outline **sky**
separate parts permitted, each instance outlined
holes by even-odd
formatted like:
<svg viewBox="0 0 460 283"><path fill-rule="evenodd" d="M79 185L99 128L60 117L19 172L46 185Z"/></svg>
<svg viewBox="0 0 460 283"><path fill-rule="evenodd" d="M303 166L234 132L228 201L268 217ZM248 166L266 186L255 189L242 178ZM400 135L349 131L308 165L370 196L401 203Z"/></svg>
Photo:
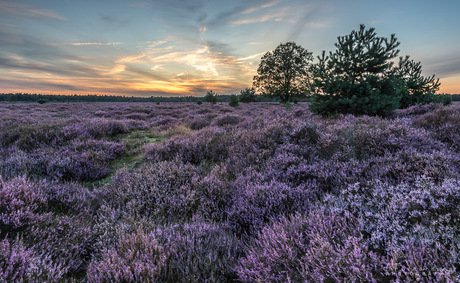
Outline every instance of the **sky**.
<svg viewBox="0 0 460 283"><path fill-rule="evenodd" d="M261 57L281 43L293 41L317 56L324 50L333 51L338 36L347 35L361 24L375 28L378 36L389 37L394 33L400 42L400 56L410 55L413 60L421 62L424 76L435 75L441 82L440 93L460 93L460 0L417 1L407 0L258 0L132 0L0 0L0 93L82 94L98 94L136 96L203 96L209 89L221 94L237 93L243 88L250 87Z"/></svg>

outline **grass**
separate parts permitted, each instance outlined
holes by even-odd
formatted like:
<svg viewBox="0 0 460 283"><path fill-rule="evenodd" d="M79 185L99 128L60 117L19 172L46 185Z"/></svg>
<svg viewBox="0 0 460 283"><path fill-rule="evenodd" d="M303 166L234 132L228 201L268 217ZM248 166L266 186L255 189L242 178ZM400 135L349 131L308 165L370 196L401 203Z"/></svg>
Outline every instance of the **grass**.
<svg viewBox="0 0 460 283"><path fill-rule="evenodd" d="M181 124L175 127L162 131L153 131L152 129L136 130L128 133L122 134L112 137L111 141L116 142L122 142L126 148L126 152L111 162L109 166L111 173L107 176L99 180L82 183L88 188L100 187L112 181L112 177L118 170L125 169L130 171L139 167L146 161L142 158L144 145L151 143L159 143L169 139L174 136L179 135L189 135L193 132L191 129Z"/></svg>

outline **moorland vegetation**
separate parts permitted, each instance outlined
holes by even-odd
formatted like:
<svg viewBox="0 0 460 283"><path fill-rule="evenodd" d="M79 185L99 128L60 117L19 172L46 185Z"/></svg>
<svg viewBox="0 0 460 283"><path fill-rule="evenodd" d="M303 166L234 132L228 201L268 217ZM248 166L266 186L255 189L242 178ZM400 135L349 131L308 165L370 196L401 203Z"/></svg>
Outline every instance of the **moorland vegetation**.
<svg viewBox="0 0 460 283"><path fill-rule="evenodd" d="M167 104L129 103L36 104L2 103L0 107L1 122L0 127L0 280L6 282L57 282L68 281L111 282L227 282L235 280L245 282L391 281L454 282L459 280L460 198L459 170L460 164L460 105L428 104L395 111L389 118L341 115L327 118L312 114L306 103L293 104L290 110L277 103L241 104L235 107L220 103L181 103Z"/></svg>
<svg viewBox="0 0 460 283"><path fill-rule="evenodd" d="M403 57L396 65L398 40L377 37L374 30L361 28L338 40L336 51L320 57L318 64L310 64L312 54L294 43L286 43L264 56L254 86L230 97L230 104L219 102L218 95L212 91L196 103L30 103L1 103L0 111L0 282L459 282L460 276L460 104L438 103L446 97L433 94L440 85L434 77L422 77L420 64ZM258 91L286 103L247 103L259 100ZM307 94L308 89L316 88L311 103L295 103Z"/></svg>

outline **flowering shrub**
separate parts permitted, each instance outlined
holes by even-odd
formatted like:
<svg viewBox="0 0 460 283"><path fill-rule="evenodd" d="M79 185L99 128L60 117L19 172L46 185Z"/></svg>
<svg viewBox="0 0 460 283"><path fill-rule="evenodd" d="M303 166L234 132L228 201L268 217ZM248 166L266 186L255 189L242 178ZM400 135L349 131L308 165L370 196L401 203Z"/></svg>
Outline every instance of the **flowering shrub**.
<svg viewBox="0 0 460 283"><path fill-rule="evenodd" d="M223 126L236 125L239 123L243 120L244 120L242 117L234 115L226 115L221 117L220 117L215 120L215 124L218 126L222 127Z"/></svg>
<svg viewBox="0 0 460 283"><path fill-rule="evenodd" d="M340 196L335 198L337 207L344 211L351 212L362 220L362 226L369 238L370 245L377 249L387 249L388 245L402 247L409 238L415 236L430 244L437 242L441 243L449 248L458 248L460 236L459 223L460 201L460 187L457 180L450 179L446 180L441 184L437 185L430 179L426 177L419 177L412 185L404 184L393 186L380 182L372 183L368 186L357 183L343 190Z"/></svg>
<svg viewBox="0 0 460 283"><path fill-rule="evenodd" d="M166 261L166 256L162 247L158 245L154 237L141 232L133 235L121 235L117 248L103 251L102 261L92 263L88 268L87 276L90 282L153 282L158 280Z"/></svg>
<svg viewBox="0 0 460 283"><path fill-rule="evenodd" d="M273 180L268 182L254 182L257 176L250 176L237 180L236 185L236 189L232 207L229 209L228 216L229 225L236 234L246 238L263 228L271 219L275 219L283 215L287 215L294 212L307 210L313 195L308 187L298 186L300 187L290 187L285 184Z"/></svg>
<svg viewBox="0 0 460 283"><path fill-rule="evenodd" d="M192 186L198 176L198 171L194 166L184 164L178 161L170 161L146 165L133 172L129 172L125 170L120 171L113 177L113 183L109 184L100 190L100 196L105 204L114 208L128 212L133 215L142 215L154 218L159 221L169 221L189 218L193 215L197 201L198 201Z"/></svg>
<svg viewBox="0 0 460 283"><path fill-rule="evenodd" d="M199 164L204 161L219 162L225 159L228 153L227 149L230 142L230 137L225 130L219 129L220 128L209 127L192 134L190 137L185 137L181 136L172 138L164 143L158 144L150 144L145 147L145 155L148 160L155 161L172 160L177 157L185 163Z"/></svg>
<svg viewBox="0 0 460 283"><path fill-rule="evenodd" d="M19 231L30 225L43 221L50 214L44 213L47 203L47 199L40 185L35 185L29 182L24 178L16 178L6 182L3 182L0 175L0 235L4 236L6 234Z"/></svg>
<svg viewBox="0 0 460 283"><path fill-rule="evenodd" d="M116 248L104 251L101 261L92 263L88 269L88 279L92 282L123 281L135 281L188 282L193 281L198 282L215 281L219 282L236 279L234 269L236 262L242 251L242 246L237 239L224 230L220 226L201 223L195 224L175 225L170 227L158 228L149 233L138 231L131 234L121 234Z"/></svg>
<svg viewBox="0 0 460 283"><path fill-rule="evenodd" d="M33 256L32 252L24 248L21 242L17 243L10 243L6 238L0 242L0 282L19 282L24 281L28 279L28 270L33 263Z"/></svg>
<svg viewBox="0 0 460 283"><path fill-rule="evenodd" d="M97 232L93 227L93 222L89 217L77 215L75 216L67 216L57 217L41 223L30 228L24 240L28 245L33 247L40 255L47 258L48 264L57 265L61 271L65 276L74 277L78 277L85 273L86 267L92 256L96 254L95 246L94 244L97 238Z"/></svg>
<svg viewBox="0 0 460 283"><path fill-rule="evenodd" d="M243 247L239 240L226 229L220 225L197 222L191 224L177 225L157 230L155 233L157 239L165 248L168 253L165 271L161 281L172 282L220 282L236 280L235 268L237 263L237 259L242 255Z"/></svg>
<svg viewBox="0 0 460 283"><path fill-rule="evenodd" d="M224 104L166 103L159 105L136 103L85 103L78 107L68 104L29 104L1 103L0 108L0 255L1 281L24 282L102 281L199 282L290 282L460 282L459 182L460 168L460 104L445 106L432 104L400 110L386 118L346 115L328 118L312 115L305 103L294 104L288 109L277 103L242 104L235 108Z"/></svg>
<svg viewBox="0 0 460 283"><path fill-rule="evenodd" d="M75 183L56 183L46 186L43 190L47 200L47 207L49 211L60 214L72 215L73 214L85 214L92 215L96 213L96 210L99 204L94 193L87 189Z"/></svg>
<svg viewBox="0 0 460 283"><path fill-rule="evenodd" d="M362 236L358 229L356 220L352 217L344 217L318 209L314 209L304 216L298 214L290 218L283 217L258 233L258 238L246 249L246 256L241 259L237 270L241 280L245 282L255 282L265 280L272 282L276 281L287 282L308 282L337 281L341 282L376 281L374 274L379 268L379 260L377 255L368 251L363 243Z"/></svg>

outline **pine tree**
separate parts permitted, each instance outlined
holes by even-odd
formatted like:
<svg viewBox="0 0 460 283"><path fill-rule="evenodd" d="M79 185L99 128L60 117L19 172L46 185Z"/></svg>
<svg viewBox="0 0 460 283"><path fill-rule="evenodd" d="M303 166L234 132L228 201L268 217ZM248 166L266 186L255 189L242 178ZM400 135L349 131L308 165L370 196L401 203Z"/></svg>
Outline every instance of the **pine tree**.
<svg viewBox="0 0 460 283"><path fill-rule="evenodd" d="M216 104L217 102L217 93L215 93L215 92L211 90L212 91L208 91L206 95L204 97L205 101L212 104Z"/></svg>
<svg viewBox="0 0 460 283"><path fill-rule="evenodd" d="M437 100L435 93L440 87L439 79L435 79L435 76L427 77L422 76L422 70L421 63L409 59L409 55L405 57L400 57L399 64L396 70L397 75L400 79L400 89L401 95L400 108L406 108L412 105L429 103Z"/></svg>
<svg viewBox="0 0 460 283"><path fill-rule="evenodd" d="M374 28L366 29L363 24L358 31L352 31L349 35L338 37L335 51L326 56L324 50L322 56L318 56L319 62L312 67L313 81L312 86L315 93L310 107L313 112L327 115L339 113L348 113L362 115L386 115L398 108L401 95L397 86L399 81L392 62L399 52L397 48L400 44L393 33L389 39L377 36Z"/></svg>

